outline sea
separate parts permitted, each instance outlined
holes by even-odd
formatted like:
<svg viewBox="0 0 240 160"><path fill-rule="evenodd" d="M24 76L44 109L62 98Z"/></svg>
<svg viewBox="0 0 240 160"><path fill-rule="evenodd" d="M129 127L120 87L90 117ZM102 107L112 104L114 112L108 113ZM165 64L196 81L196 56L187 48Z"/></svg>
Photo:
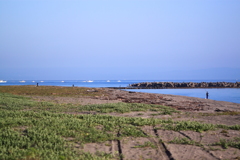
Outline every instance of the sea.
<svg viewBox="0 0 240 160"><path fill-rule="evenodd" d="M0 80L0 86L13 85L35 85L44 86L61 86L72 87L74 84L74 87L91 87L95 88L110 87L126 87L133 83L150 82L232 82L236 83L236 80ZM131 91L152 93L167 94L186 96L192 97L205 98L206 92L210 93L209 94L209 99L220 101L226 101L236 103L240 103L240 88L224 88L218 89L206 88L204 89L131 89Z"/></svg>

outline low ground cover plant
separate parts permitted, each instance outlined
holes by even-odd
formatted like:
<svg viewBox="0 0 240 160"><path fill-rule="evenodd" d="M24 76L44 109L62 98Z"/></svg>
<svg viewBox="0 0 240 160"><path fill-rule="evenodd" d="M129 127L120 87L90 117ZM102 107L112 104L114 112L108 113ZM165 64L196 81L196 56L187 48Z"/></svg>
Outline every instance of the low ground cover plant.
<svg viewBox="0 0 240 160"><path fill-rule="evenodd" d="M175 138L168 143L179 144L192 145L201 146L203 145L198 142L196 142L187 138L176 138L178 137Z"/></svg>
<svg viewBox="0 0 240 160"><path fill-rule="evenodd" d="M233 139L228 140L226 139L220 139L220 141L216 143L212 144L215 145L220 145L223 149L227 149L228 147L232 147L240 149L240 137L236 137Z"/></svg>
<svg viewBox="0 0 240 160"><path fill-rule="evenodd" d="M95 89L94 92L91 92L87 91L91 88L81 87L70 87L52 86L38 86L38 87L31 85L25 85L23 86L0 86L0 93L10 93L16 95L29 95L48 96L59 96L70 97L89 96L100 96L105 93L103 90L99 89Z"/></svg>
<svg viewBox="0 0 240 160"><path fill-rule="evenodd" d="M37 112L31 111L20 111L6 110L2 109L0 113L0 131L1 135L0 144L1 151L0 152L0 159L12 159L30 156L32 158L49 159L47 158L54 159L53 157L57 157L56 160L60 157L66 157L70 159L82 155L82 154L74 149L74 143L86 144L85 143L103 142L111 140L118 140L124 137L148 137L141 129L141 126L159 124L168 122L167 120L155 119L132 118L126 117L117 117L106 115L78 115L58 113L53 113L46 111L41 111Z"/></svg>
<svg viewBox="0 0 240 160"><path fill-rule="evenodd" d="M58 104L51 102L40 102L34 101L29 98L21 96L14 95L6 93L0 93L0 108L4 109L13 110L27 110L25 109L38 111L41 110L46 110L52 112L80 112L87 111L101 113L110 113L114 112L119 113L123 113L141 111L154 111L159 113L157 114L167 114L180 113L177 110L170 107L163 106L159 105L144 104L136 103L114 103L98 104L86 105L62 104Z"/></svg>
<svg viewBox="0 0 240 160"><path fill-rule="evenodd" d="M139 145L133 147L136 148L153 148L154 149L158 147L153 143L148 141L149 142L144 142L144 144Z"/></svg>
<svg viewBox="0 0 240 160"><path fill-rule="evenodd" d="M202 132L210 130L216 130L217 128L228 129L236 130L240 130L240 125L234 125L230 126L219 124L202 123L197 121L172 121L172 123L165 123L160 126L162 127L157 127L154 129L164 129L178 131L186 131L188 130L198 132Z"/></svg>
<svg viewBox="0 0 240 160"><path fill-rule="evenodd" d="M81 144L103 142L114 140L115 141L119 140L125 137L149 137L142 129L143 126L153 126L154 129L164 129L177 131L186 130L190 130L200 132L211 130L218 128L240 130L240 126L238 125L231 126L221 125L207 124L191 121L174 121L171 119L145 118L137 117L120 117L103 114L67 114L63 112L75 111L73 112L92 111L99 113L107 113L114 112L123 113L135 111L151 111L176 113L177 111L168 107L157 105L122 103L111 104L93 105L80 106L69 104L57 104L49 102L38 102L22 96L19 96L6 93L0 93L0 159L85 159L111 159L112 157L106 154L99 154L97 157L89 153L85 153L75 147L76 144ZM232 141L222 141L221 145L239 147L239 138L236 144ZM175 143L183 143L192 144L192 142L185 139L180 140L175 140ZM154 147L149 143L144 144L137 147ZM161 126L158 128L155 126Z"/></svg>
<svg viewBox="0 0 240 160"><path fill-rule="evenodd" d="M197 113L201 116L213 116L226 115L240 115L240 112L238 111L226 111L224 112L210 113Z"/></svg>
<svg viewBox="0 0 240 160"><path fill-rule="evenodd" d="M143 104L139 103L109 103L105 104L96 104L81 106L78 107L78 111L95 111L101 113L112 113L110 112L124 113L138 111L153 111L158 112L161 114L167 114L180 113L177 110L170 107L163 106L159 105Z"/></svg>

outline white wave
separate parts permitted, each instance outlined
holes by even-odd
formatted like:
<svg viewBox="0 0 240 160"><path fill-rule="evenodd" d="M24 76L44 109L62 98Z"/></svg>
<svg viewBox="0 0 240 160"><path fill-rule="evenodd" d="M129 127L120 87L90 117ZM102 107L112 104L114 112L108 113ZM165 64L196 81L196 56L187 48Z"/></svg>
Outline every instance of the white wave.
<svg viewBox="0 0 240 160"><path fill-rule="evenodd" d="M0 83L6 83L8 81L0 80Z"/></svg>

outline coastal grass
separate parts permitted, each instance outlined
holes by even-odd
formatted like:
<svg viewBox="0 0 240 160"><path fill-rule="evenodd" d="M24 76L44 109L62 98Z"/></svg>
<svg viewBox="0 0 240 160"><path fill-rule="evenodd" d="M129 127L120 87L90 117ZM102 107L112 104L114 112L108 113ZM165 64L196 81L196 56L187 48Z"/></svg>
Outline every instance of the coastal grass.
<svg viewBox="0 0 240 160"><path fill-rule="evenodd" d="M167 122L167 120L155 119L132 118L124 117L114 117L114 116L95 114L97 115L89 114L85 115L79 114L65 114L59 112L66 111L62 108L71 106L72 105L63 106L49 102L38 102L25 97L5 93L1 93L0 96L0 143L0 159L77 159L81 157L80 159L93 159L94 155L80 152L82 151L77 150L74 144L79 143L79 144L103 142L111 140L118 140L124 137L146 137L147 135L141 130L141 126L159 124ZM109 158L109 156L105 154L101 154L103 159ZM112 104L108 104L108 108L111 107ZM84 108L80 110L90 110L86 108ZM117 105L112 107L117 108Z"/></svg>
<svg viewBox="0 0 240 160"><path fill-rule="evenodd" d="M191 140L185 137L186 138L179 138L177 137L172 140L168 142L170 143L175 144L193 145L198 146L203 146L201 143Z"/></svg>
<svg viewBox="0 0 240 160"><path fill-rule="evenodd" d="M230 139L226 140L228 139L220 139L220 141L216 143L212 144L215 145L220 145L223 149L227 149L228 147L232 147L240 149L240 137L236 137L233 139L228 140Z"/></svg>
<svg viewBox="0 0 240 160"><path fill-rule="evenodd" d="M100 113L110 113L112 112L123 113L135 111L151 111L159 113L164 112L177 113L177 111L168 107L158 105L142 104L121 103L111 104L106 104L79 106L71 104L58 104L50 102L37 102L27 97L5 93L0 93L0 159L85 159L113 159L111 155L102 153L97 155L86 153L77 148L75 144L79 144L83 146L87 143L94 143L120 140L125 137L150 137L142 129L143 126L152 126L156 129L162 129L178 131L187 130L201 132L221 128L225 130L231 129L236 130L240 130L240 125L235 125L231 126L223 125L209 124L192 121L175 121L171 119L148 118L134 117L126 117L114 116L103 114L66 114L66 112L74 111L74 113L85 111ZM239 139L237 139L236 144L234 141L224 140L215 145L239 147ZM179 140L175 140L175 143L182 143L194 145L193 142L184 139ZM145 143L136 147L140 148L149 147L153 148L154 146L149 143Z"/></svg>
<svg viewBox="0 0 240 160"><path fill-rule="evenodd" d="M219 128L229 130L240 130L240 125L227 125L219 124L203 123L196 121L168 121L171 123L164 123L159 127L155 127L156 130L163 129L177 131L188 131L203 132L211 130L215 130Z"/></svg>
<svg viewBox="0 0 240 160"><path fill-rule="evenodd" d="M22 86L0 86L0 93L10 93L15 95L19 95L38 96L50 96L69 97L90 96L101 96L102 94L106 94L104 90L100 89L93 89L85 87L70 87L52 86L38 86L38 87L31 85L26 85Z"/></svg>
<svg viewBox="0 0 240 160"><path fill-rule="evenodd" d="M203 116L216 116L225 115L229 115L233 116L236 115L240 115L240 112L238 111L226 111L224 112L209 113L198 113L198 115Z"/></svg>
<svg viewBox="0 0 240 160"><path fill-rule="evenodd" d="M238 137L236 137L232 139L220 139L219 142L214 143L212 144L208 144L208 146L220 146L224 149L228 149L226 148L231 147L235 148L240 149L240 138ZM191 140L187 138L176 138L178 137L175 138L172 140L168 142L174 144L193 145L196 146L203 147L204 145L198 142Z"/></svg>
<svg viewBox="0 0 240 160"><path fill-rule="evenodd" d="M106 124L109 127L102 130L98 129L99 124L103 126L107 121L102 117L101 118L97 117L93 118L86 115L84 116L77 117L73 115L52 113L44 111L40 112L26 111L17 111L1 110L0 115L0 159L69 159L92 159L94 155L92 155L78 151L74 146L74 141L82 144L90 142L97 142L115 139L118 138L112 129L112 133L108 133L105 131L109 131L112 124ZM95 121L99 121L99 123L94 123ZM125 133L124 127L122 127ZM126 136L123 133L122 136Z"/></svg>
<svg viewBox="0 0 240 160"><path fill-rule="evenodd" d="M101 113L114 113L112 112L120 113L124 113L141 111L145 112L146 111L153 111L158 113L156 114L168 114L170 115L174 113L180 113L177 110L170 107L163 106L159 105L144 104L138 103L116 103L96 104L88 105L66 104L58 104L51 102L39 102L32 100L29 98L23 96L19 96L6 93L0 93L0 107L1 109L14 110L28 110L39 111L43 110L57 113L60 112L83 112L85 111Z"/></svg>
<svg viewBox="0 0 240 160"><path fill-rule="evenodd" d="M104 104L99 104L87 105L80 107L79 107L78 111L95 111L101 113L112 113L110 112L124 113L140 111L144 112L149 111L158 112L158 114L164 114L164 115L168 114L170 115L174 113L180 113L177 110L170 107L168 107L160 105L142 104L140 103L115 103L111 104L108 103Z"/></svg>
<svg viewBox="0 0 240 160"><path fill-rule="evenodd" d="M58 113L53 113L46 111L41 111L37 112L31 111L20 111L6 110L2 109L0 113L0 159L22 159L26 158L33 159L75 159L76 157L87 156L75 148L75 144L77 143L81 144L103 142L113 140L119 140L124 137L147 137L141 129L141 126L165 123L167 122L159 119L128 118L130 117L117 117L105 115L78 115Z"/></svg>
<svg viewBox="0 0 240 160"><path fill-rule="evenodd" d="M157 147L154 143L147 141L149 142L144 142L144 144L139 145L132 147L135 148L151 148L156 149Z"/></svg>

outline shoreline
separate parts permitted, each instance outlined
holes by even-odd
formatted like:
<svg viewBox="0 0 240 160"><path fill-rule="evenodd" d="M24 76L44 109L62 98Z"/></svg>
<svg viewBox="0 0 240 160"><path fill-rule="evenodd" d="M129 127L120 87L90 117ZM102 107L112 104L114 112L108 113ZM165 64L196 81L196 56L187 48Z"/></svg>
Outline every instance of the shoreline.
<svg viewBox="0 0 240 160"><path fill-rule="evenodd" d="M236 103L224 101L219 101L210 99L206 99L194 97L185 96L168 94L154 93L137 92L127 91L115 89L105 89L108 90L106 91L112 93L106 97L109 97L104 99L115 100L121 100L122 102L133 103L157 104L175 108L179 110L197 111L208 112L215 112L215 110L230 111L240 111L240 103Z"/></svg>

